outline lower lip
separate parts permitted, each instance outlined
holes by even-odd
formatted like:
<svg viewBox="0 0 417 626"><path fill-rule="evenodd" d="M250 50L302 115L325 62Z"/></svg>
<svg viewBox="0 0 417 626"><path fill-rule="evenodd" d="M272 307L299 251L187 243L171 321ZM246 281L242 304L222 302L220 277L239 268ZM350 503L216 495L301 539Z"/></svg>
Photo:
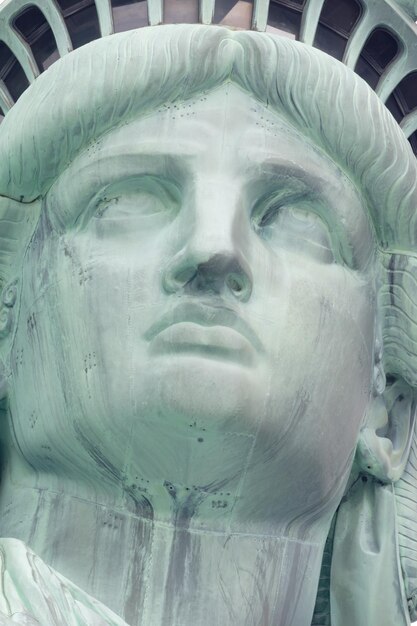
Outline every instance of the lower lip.
<svg viewBox="0 0 417 626"><path fill-rule="evenodd" d="M235 361L243 365L251 365L254 358L254 349L251 343L242 335L232 328L223 326L204 326L190 322L181 322L172 325L160 332L151 342L151 353L157 355L198 355L218 360Z"/></svg>

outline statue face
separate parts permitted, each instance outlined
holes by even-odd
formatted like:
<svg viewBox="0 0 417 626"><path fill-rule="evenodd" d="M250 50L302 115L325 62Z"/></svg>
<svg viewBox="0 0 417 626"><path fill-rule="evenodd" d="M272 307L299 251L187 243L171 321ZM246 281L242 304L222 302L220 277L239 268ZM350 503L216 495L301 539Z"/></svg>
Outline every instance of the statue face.
<svg viewBox="0 0 417 626"><path fill-rule="evenodd" d="M353 184L324 153L278 116L235 86L225 86L192 102L171 104L111 131L75 159L50 190L37 235L28 252L23 273L21 311L12 355L13 381L11 408L16 436L24 454L37 466L51 472L60 467L79 475L97 470L134 490L147 481L148 494L157 493L166 480L188 489L195 486L225 485L240 517L291 520L329 504L334 511L347 479L357 438L371 392L375 314L373 244L367 213Z"/></svg>

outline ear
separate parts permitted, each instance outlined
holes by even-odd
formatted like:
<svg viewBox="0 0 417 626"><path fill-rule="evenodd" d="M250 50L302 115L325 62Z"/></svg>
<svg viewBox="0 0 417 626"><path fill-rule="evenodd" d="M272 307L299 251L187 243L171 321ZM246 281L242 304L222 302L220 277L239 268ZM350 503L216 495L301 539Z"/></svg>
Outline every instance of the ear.
<svg viewBox="0 0 417 626"><path fill-rule="evenodd" d="M364 426L361 432L357 448L356 459L362 472L370 474L384 483L396 482L401 476L407 462L413 437L416 412L416 404L415 391L403 379L387 376L387 383L384 391L372 398L366 416Z"/></svg>

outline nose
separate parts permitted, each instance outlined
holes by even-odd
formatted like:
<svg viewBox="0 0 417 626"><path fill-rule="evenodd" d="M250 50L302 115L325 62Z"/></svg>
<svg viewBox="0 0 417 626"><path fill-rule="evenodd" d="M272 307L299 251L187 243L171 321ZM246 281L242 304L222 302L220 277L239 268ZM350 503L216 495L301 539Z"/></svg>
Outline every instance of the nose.
<svg viewBox="0 0 417 626"><path fill-rule="evenodd" d="M176 256L166 272L163 283L165 291L169 293L177 293L181 291L188 293L201 293L222 295L226 292L234 296L237 300L245 302L249 299L252 289L252 284L248 271L244 268L244 264L232 255L224 252L214 252L210 255L182 254Z"/></svg>
<svg viewBox="0 0 417 626"><path fill-rule="evenodd" d="M243 235L239 235L239 229L234 227L234 219L229 215L227 220L224 215L221 220L216 219L215 212L211 211L203 217L210 219L200 219L195 223L186 243L173 257L167 267L163 277L163 286L166 293L211 294L234 297L238 301L245 302L249 299L252 291L252 277L249 264L243 250L244 246Z"/></svg>

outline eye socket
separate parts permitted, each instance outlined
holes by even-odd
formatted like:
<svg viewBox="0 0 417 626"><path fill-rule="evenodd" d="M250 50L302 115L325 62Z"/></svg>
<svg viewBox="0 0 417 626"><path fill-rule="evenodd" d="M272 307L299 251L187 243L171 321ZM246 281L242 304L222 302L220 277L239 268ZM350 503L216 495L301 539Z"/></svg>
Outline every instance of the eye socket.
<svg viewBox="0 0 417 626"><path fill-rule="evenodd" d="M331 234L327 225L314 207L314 201L303 196L297 196L289 198L278 198L274 197L268 200L260 202L253 212L253 220L255 231L272 249L287 249L302 254L311 256L322 262L330 263L336 261L333 249Z"/></svg>
<svg viewBox="0 0 417 626"><path fill-rule="evenodd" d="M139 230L144 230L154 227L160 227L174 218L179 210L180 202L180 193L176 185L170 181L155 176L145 175L135 178L116 182L104 188L94 197L87 212L89 228L95 228L98 234L107 234L115 235L119 233L135 233Z"/></svg>
<svg viewBox="0 0 417 626"><path fill-rule="evenodd" d="M120 181L106 188L95 200L95 217L100 218L106 217L113 218L127 218L134 214L144 217L153 215L160 212L170 213L176 210L178 202L178 191L174 184L153 176L141 176L140 178Z"/></svg>
<svg viewBox="0 0 417 626"><path fill-rule="evenodd" d="M293 218L295 223L298 221L300 226L307 227L313 224L314 220L317 216L312 215L309 211L289 205L279 203L275 203L268 207L265 211L260 214L260 217L257 221L257 229L263 229L273 225L278 221L282 221L290 216Z"/></svg>

